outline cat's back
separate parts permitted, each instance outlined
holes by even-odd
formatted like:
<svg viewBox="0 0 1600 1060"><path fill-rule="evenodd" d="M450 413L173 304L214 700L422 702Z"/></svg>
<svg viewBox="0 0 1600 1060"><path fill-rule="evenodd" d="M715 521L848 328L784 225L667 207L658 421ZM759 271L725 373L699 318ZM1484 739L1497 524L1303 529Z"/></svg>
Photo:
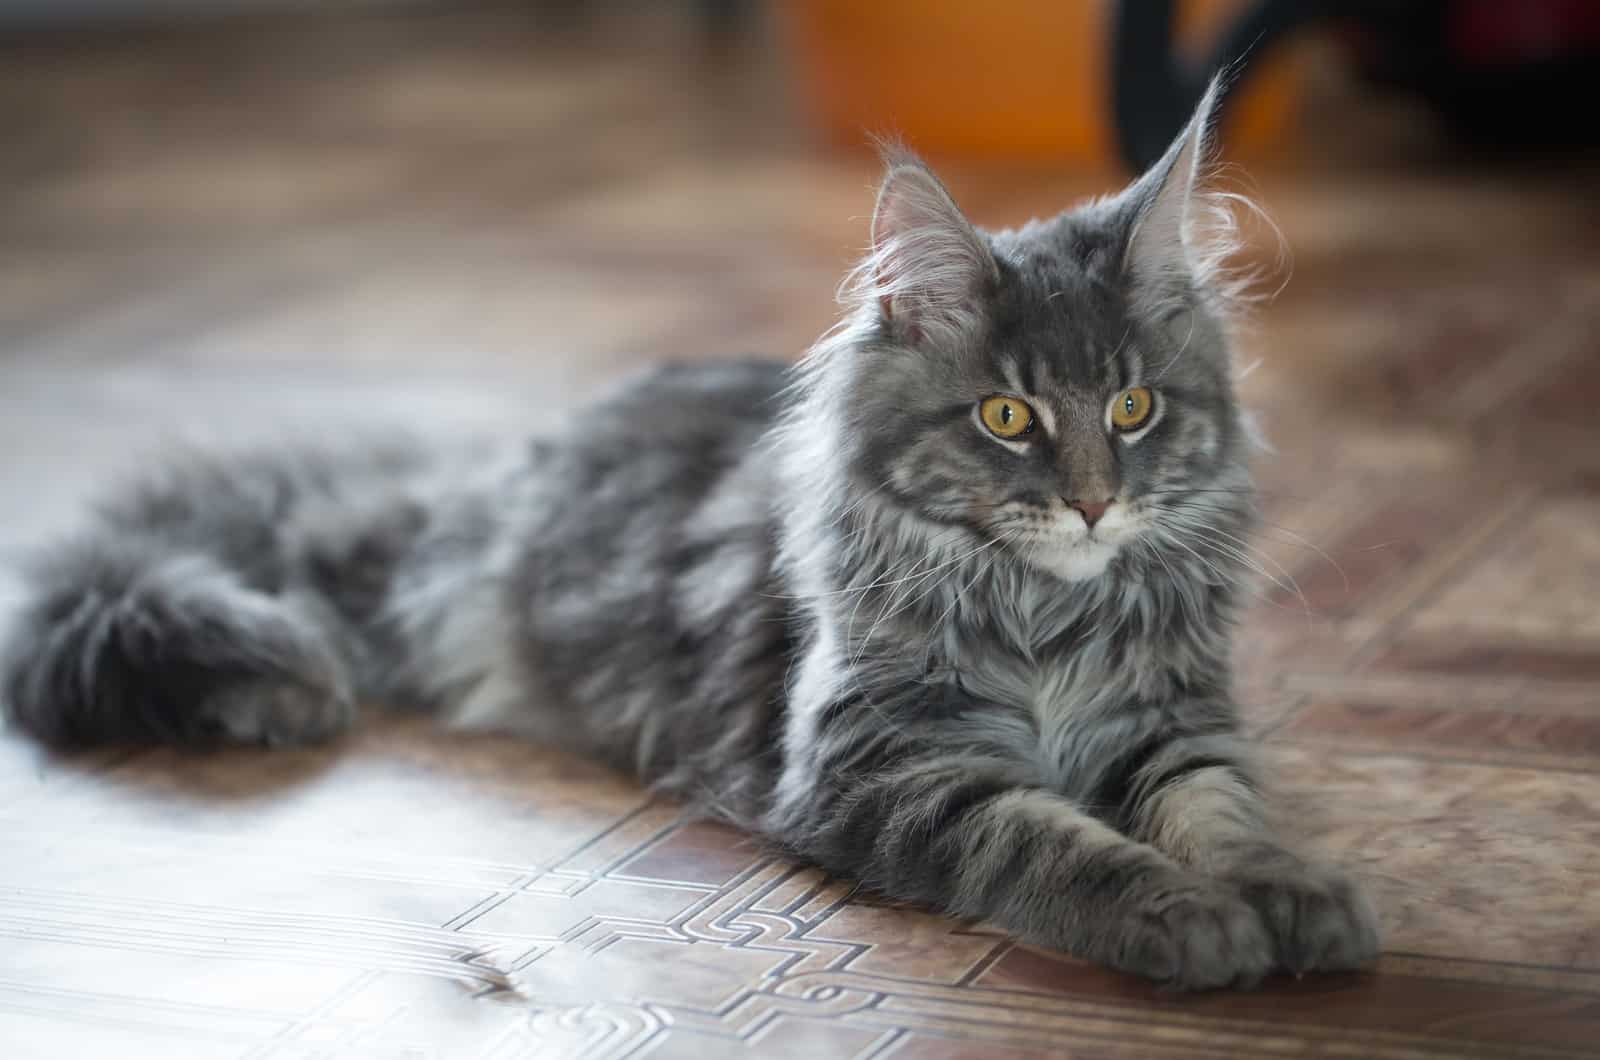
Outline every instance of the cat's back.
<svg viewBox="0 0 1600 1060"><path fill-rule="evenodd" d="M620 549L635 557L654 554L685 538L698 539L696 513L712 503L733 523L765 521L773 477L765 472L770 448L763 442L781 407L788 369L777 362L740 361L663 367L624 382L578 406L539 436L532 455L530 508L537 512L528 533L542 543L579 549Z"/></svg>
<svg viewBox="0 0 1600 1060"><path fill-rule="evenodd" d="M761 436L778 414L789 370L782 362L754 360L667 365L628 380L594 398L575 411L567 429L586 447L604 448L603 439L610 438L617 447L650 444L658 451L666 447L730 448Z"/></svg>
<svg viewBox="0 0 1600 1060"><path fill-rule="evenodd" d="M529 545L542 552L561 550L562 562L552 567L567 571L626 557L646 582L668 575L685 560L678 552L722 544L768 522L773 476L766 472L770 454L764 438L779 412L788 370L780 363L740 362L664 367L626 382L577 407L535 445L529 479Z"/></svg>
<svg viewBox="0 0 1600 1060"><path fill-rule="evenodd" d="M522 503L517 560L506 582L520 667L539 688L530 698L557 705L543 717L563 731L541 733L610 757L677 791L708 784L701 757L732 739L736 758L753 758L764 712L776 698L788 656L784 607L774 582L776 476L766 434L779 413L788 372L780 363L741 362L657 370L576 407L563 427L536 452Z"/></svg>

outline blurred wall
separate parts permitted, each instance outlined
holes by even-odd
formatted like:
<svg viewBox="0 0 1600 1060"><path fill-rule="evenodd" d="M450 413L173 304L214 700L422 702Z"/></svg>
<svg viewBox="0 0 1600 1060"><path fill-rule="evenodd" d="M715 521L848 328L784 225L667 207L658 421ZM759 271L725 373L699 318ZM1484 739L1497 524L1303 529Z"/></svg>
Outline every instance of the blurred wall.
<svg viewBox="0 0 1600 1060"><path fill-rule="evenodd" d="M420 0L0 0L0 25L57 24L102 20L125 20L137 18L227 14L288 9L319 10L395 7L416 3Z"/></svg>

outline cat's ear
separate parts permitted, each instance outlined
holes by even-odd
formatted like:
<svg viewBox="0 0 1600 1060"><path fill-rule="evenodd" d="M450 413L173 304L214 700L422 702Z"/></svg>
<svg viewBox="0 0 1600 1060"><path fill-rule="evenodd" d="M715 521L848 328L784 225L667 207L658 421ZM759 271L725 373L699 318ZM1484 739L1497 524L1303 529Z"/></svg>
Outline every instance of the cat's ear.
<svg viewBox="0 0 1600 1060"><path fill-rule="evenodd" d="M879 190L872 226L872 247L867 265L869 286L887 324L907 343L950 341L970 329L982 294L998 279L998 270L986 241L964 216L938 178L920 159L904 151L885 151L886 173Z"/></svg>
<svg viewBox="0 0 1600 1060"><path fill-rule="evenodd" d="M1206 166L1214 147L1216 106L1221 90L1221 77L1212 79L1188 124L1157 163L1126 192L1131 220L1124 262L1129 282L1140 299L1161 305L1184 304L1207 283L1210 266L1232 248L1213 245L1219 234L1205 230L1207 207L1203 186Z"/></svg>

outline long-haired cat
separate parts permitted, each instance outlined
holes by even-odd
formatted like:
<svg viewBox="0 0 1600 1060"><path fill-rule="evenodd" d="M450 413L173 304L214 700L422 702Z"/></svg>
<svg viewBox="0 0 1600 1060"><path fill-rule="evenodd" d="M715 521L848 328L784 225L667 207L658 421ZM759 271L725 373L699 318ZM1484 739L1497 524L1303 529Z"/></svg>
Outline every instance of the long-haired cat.
<svg viewBox="0 0 1600 1060"><path fill-rule="evenodd" d="M929 169L910 156L891 155L873 219L871 251L846 285L847 316L795 369L757 363L657 372L587 406L567 432L498 456L397 442L178 463L103 507L82 533L41 556L3 666L5 707L15 725L54 745L139 741L289 745L330 739L355 721L357 701L435 712L455 722L507 727L619 763L662 789L769 838L788 852L892 896L998 924L1017 936L1187 989L1253 982L1272 969L1350 968L1375 956L1378 935L1372 910L1342 874L1310 865L1273 838L1230 693L1230 643L1253 512L1245 433L1231 378L1221 244L1202 233L1212 93L1160 163L1121 194L1009 232L973 228Z"/></svg>

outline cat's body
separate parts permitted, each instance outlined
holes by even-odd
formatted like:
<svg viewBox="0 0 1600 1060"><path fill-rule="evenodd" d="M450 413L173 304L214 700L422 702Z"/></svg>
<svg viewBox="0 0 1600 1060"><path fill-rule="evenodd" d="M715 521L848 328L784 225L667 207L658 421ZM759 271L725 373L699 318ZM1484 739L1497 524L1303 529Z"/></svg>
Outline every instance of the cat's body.
<svg viewBox="0 0 1600 1060"><path fill-rule="evenodd" d="M977 234L921 165L903 160L890 168L851 316L796 370L756 363L661 371L582 408L560 433L508 452L391 445L192 462L112 504L85 535L45 558L6 658L4 700L18 725L57 744L136 740L293 743L330 737L351 723L357 700L437 713L463 723L507 728L607 759L810 860L894 896L997 922L1024 937L1186 987L1253 981L1270 968L1346 967L1370 958L1377 943L1371 912L1342 877L1310 867L1271 838L1230 697L1229 638L1253 509L1223 327L1185 240L1205 114L1152 174L1124 196L1015 233Z"/></svg>
<svg viewBox="0 0 1600 1060"><path fill-rule="evenodd" d="M509 446L486 442L443 447L404 436L228 455L191 454L110 499L92 532L49 553L33 575L38 594L11 647L5 700L21 726L59 745L106 741L300 743L336 732L353 721L357 702L434 715L465 725L504 728L606 759L680 794L704 797L748 764L752 780L739 784L745 822L776 756L766 752L792 650L793 624L774 573L776 533L771 453L758 444L773 422L787 371L782 365L750 363L657 372L591 404L572 433ZM249 690L232 695L242 676L282 687L276 711L256 708Z"/></svg>

